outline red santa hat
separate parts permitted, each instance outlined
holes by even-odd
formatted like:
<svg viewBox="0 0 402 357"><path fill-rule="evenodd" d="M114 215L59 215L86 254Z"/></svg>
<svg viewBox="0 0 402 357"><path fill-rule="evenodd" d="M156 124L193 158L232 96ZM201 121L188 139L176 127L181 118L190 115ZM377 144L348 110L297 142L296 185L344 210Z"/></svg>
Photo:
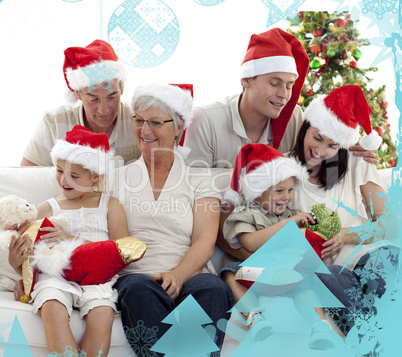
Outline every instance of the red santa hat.
<svg viewBox="0 0 402 357"><path fill-rule="evenodd" d="M287 158L274 148L264 144L258 143L254 143L243 146L237 156L234 170L231 180L231 187L225 194L224 199L236 206L244 204L244 200L251 202L262 195L264 191L291 177L301 178L305 169L292 158Z"/></svg>
<svg viewBox="0 0 402 357"><path fill-rule="evenodd" d="M78 164L94 173L101 175L105 174L108 161L111 159L109 143L107 134L103 133L95 133L80 125L76 125L72 130L67 132L65 140L58 140L52 150L51 155L53 163L56 167L57 160L65 160L73 164Z"/></svg>
<svg viewBox="0 0 402 357"><path fill-rule="evenodd" d="M241 67L241 79L246 78L251 78L260 75L269 73L280 72L292 73L296 75L296 81L292 88L292 94L290 99L286 105L282 110L278 118L271 121L274 139L273 144L273 148L278 148L283 137L286 128L298 100L307 74L309 69L309 58L305 50L299 40L293 35L278 28L274 28L261 34L252 34L245 57Z"/></svg>
<svg viewBox="0 0 402 357"><path fill-rule="evenodd" d="M173 111L178 114L180 118L184 120L184 128L189 127L192 118L193 94L193 84L165 84L152 83L140 86L135 89L132 99L131 108L135 115L135 106L138 100L142 97L147 96L155 98L159 100Z"/></svg>
<svg viewBox="0 0 402 357"><path fill-rule="evenodd" d="M98 70L102 71L102 66L104 66L108 69L113 69L118 71L112 75L112 78L107 78L107 80L116 79L123 82L127 77L127 72L122 62L118 58L110 44L102 40L95 40L92 43L85 47L71 47L64 50L65 58L63 69L64 75L67 85L71 92L79 91L86 87L90 86L91 79L82 69L88 69L95 68L95 66L101 66Z"/></svg>
<svg viewBox="0 0 402 357"><path fill-rule="evenodd" d="M335 89L326 96L320 96L313 100L305 111L305 118L311 125L319 130L321 134L331 139L337 143L343 148L347 149L357 143L360 137L358 123L362 126L367 135L362 138L359 142L362 147L367 150L377 150L383 141L375 130L373 131L371 126L370 117L371 109L368 104L360 87L355 85L348 85Z"/></svg>

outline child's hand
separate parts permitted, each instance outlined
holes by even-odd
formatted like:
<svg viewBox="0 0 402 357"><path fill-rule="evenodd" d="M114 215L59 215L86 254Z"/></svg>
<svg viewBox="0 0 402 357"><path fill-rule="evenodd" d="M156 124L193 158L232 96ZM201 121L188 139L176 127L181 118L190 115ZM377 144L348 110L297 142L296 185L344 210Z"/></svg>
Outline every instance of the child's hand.
<svg viewBox="0 0 402 357"><path fill-rule="evenodd" d="M46 234L42 236L41 235L41 240L46 240L47 243L52 243L57 242L62 239L73 239L76 237L73 235L65 233L62 229L54 227L44 227L39 229L42 232L50 232Z"/></svg>
<svg viewBox="0 0 402 357"><path fill-rule="evenodd" d="M20 301L20 298L25 294L24 290L23 281L22 279L18 281L17 281L14 288L14 297L15 301Z"/></svg>
<svg viewBox="0 0 402 357"><path fill-rule="evenodd" d="M315 222L315 220L312 214L313 213L309 213L301 212L292 217L296 223L299 227L304 227L305 224L314 224Z"/></svg>
<svg viewBox="0 0 402 357"><path fill-rule="evenodd" d="M13 235L10 243L8 259L9 263L18 274L22 275L22 264L25 259L31 254L31 250L27 248L31 246L31 242L27 235L24 235L19 238L17 238ZM25 253L24 252L27 249Z"/></svg>

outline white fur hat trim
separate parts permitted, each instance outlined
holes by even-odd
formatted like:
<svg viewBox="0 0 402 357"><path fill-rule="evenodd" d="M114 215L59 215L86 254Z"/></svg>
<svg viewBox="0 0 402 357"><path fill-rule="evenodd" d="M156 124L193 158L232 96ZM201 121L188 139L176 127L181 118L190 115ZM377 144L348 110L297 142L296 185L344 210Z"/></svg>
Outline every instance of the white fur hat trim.
<svg viewBox="0 0 402 357"><path fill-rule="evenodd" d="M296 179L301 180L306 169L292 158L282 157L263 164L259 166L254 170L245 175L240 178L240 191L244 198L237 192L231 189L226 192L224 196L224 199L236 206L244 204L244 199L248 202L252 202L263 194L263 192L270 188L291 177L295 177Z"/></svg>
<svg viewBox="0 0 402 357"><path fill-rule="evenodd" d="M338 118L326 105L324 101L325 96L321 95L314 100L307 108L304 113L305 119L310 122L311 125L319 130L320 134L323 135L337 143L343 148L347 149L357 143L360 137L358 126L354 129L341 122Z"/></svg>
<svg viewBox="0 0 402 357"><path fill-rule="evenodd" d="M78 164L94 173L101 175L105 175L107 171L108 165L112 157L109 153L105 153L104 151L86 146L75 144L71 144L64 140L58 140L55 145L51 152L51 156L54 166L58 165L57 164L57 160L65 160L73 164Z"/></svg>
<svg viewBox="0 0 402 357"><path fill-rule="evenodd" d="M134 91L131 104L131 108L134 114L135 112L135 105L139 98L146 96L157 98L168 107L175 112L185 121L184 128L189 127L192 117L193 100L190 91L182 89L173 85L154 83L138 86Z"/></svg>

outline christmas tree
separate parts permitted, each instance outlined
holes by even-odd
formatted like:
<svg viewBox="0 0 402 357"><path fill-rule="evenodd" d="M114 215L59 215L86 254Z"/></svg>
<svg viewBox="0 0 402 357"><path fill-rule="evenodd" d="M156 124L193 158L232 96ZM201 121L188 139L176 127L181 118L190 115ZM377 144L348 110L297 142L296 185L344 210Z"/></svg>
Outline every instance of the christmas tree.
<svg viewBox="0 0 402 357"><path fill-rule="evenodd" d="M211 337L202 325L209 324L213 322L193 297L190 295L185 299L161 322L172 325L168 331L154 344L151 350L155 352L164 353L166 357L186 357L191 356L198 357L209 356L211 352L220 351Z"/></svg>
<svg viewBox="0 0 402 357"><path fill-rule="evenodd" d="M368 85L373 81L369 76L370 72L375 72L379 69L372 67L364 69L359 67L358 62L362 55L361 47L370 45L369 40L360 38L359 33L347 12L334 13L322 12L299 12L298 19L288 19L290 27L286 30L295 35L302 43L310 59L310 69L298 103L304 110L314 98L321 94L327 94L334 89L343 85L354 84L360 86L363 91L368 103L372 110L371 119L372 126L382 138L383 142L378 151L380 161L378 168L394 167L397 163L395 146L390 135L390 126L387 115L387 102L385 98L385 85L378 88L373 88Z"/></svg>

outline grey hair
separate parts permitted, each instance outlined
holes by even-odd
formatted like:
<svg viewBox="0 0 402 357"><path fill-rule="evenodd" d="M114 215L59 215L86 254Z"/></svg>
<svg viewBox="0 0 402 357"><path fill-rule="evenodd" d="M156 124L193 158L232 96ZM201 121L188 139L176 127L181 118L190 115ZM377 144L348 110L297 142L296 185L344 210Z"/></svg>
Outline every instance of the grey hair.
<svg viewBox="0 0 402 357"><path fill-rule="evenodd" d="M172 117L175 130L177 130L179 127L184 128L184 121L179 115L163 102L157 98L150 96L141 96L137 101L134 106L134 116L136 112L141 112L146 110L150 108L156 108L163 112L168 113ZM182 136L183 130L179 134L175 139L175 144L178 145Z"/></svg>

